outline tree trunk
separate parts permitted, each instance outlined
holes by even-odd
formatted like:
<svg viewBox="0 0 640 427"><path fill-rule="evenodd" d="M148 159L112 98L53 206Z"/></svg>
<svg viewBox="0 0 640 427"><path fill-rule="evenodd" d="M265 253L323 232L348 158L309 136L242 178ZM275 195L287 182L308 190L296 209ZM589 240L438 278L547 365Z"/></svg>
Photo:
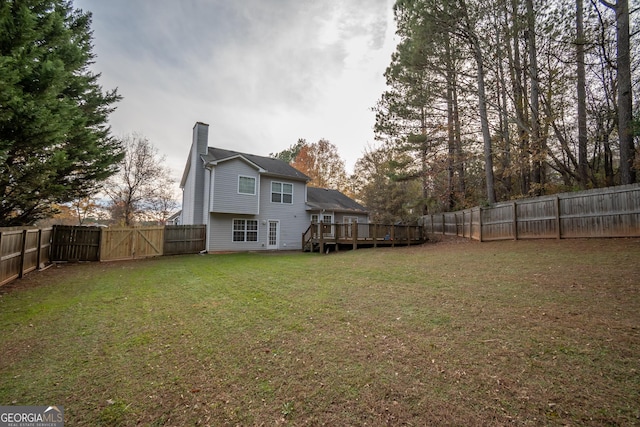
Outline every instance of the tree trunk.
<svg viewBox="0 0 640 427"><path fill-rule="evenodd" d="M534 191L535 195L542 195L542 173L543 155L542 142L540 136L539 97L538 67L537 62L536 40L535 31L535 18L533 6L533 0L526 0L527 14L527 23L529 58L529 73L531 81L530 101L531 119L530 123L531 131L531 147L533 160L532 179L535 186Z"/></svg>
<svg viewBox="0 0 640 427"><path fill-rule="evenodd" d="M602 4L614 10L616 15L617 70L618 96L618 129L620 149L620 184L633 184L636 179L636 172L633 167L635 152L632 130L632 97L630 43L630 29L628 0L619 0L614 4L601 0Z"/></svg>
<svg viewBox="0 0 640 427"><path fill-rule="evenodd" d="M588 142L587 131L586 81L584 50L585 40L583 22L583 0L576 0L576 36L577 70L577 99L578 103L577 107L578 121L578 174L581 188L586 189L589 181L588 174L587 144Z"/></svg>
<svg viewBox="0 0 640 427"><path fill-rule="evenodd" d="M454 72L453 103L454 133L456 156L455 166L457 171L457 190L460 198L464 200L466 196L465 175L465 157L462 142L462 134L459 110L457 78Z"/></svg>
<svg viewBox="0 0 640 427"><path fill-rule="evenodd" d="M504 70L503 61L498 61L498 95L497 100L500 112L500 126L501 136L504 146L502 160L502 182L505 188L505 192L507 196L511 196L513 191L512 188L512 172L511 149L511 139L509 127L509 118L507 94L507 83ZM498 57L503 57L503 46L508 45L508 41L503 42L500 38L500 30L496 27L496 41Z"/></svg>
<svg viewBox="0 0 640 427"><path fill-rule="evenodd" d="M453 89L454 85L453 78L454 71L451 59L451 49L449 39L445 39L446 73L447 88L446 89L447 117L448 156L447 161L447 202L449 210L453 210L455 206L454 178L455 158L455 140L454 117L454 110Z"/></svg>
<svg viewBox="0 0 640 427"><path fill-rule="evenodd" d="M477 66L477 75L478 109L481 123L481 127L483 139L483 149L485 164L485 173L487 196L488 203L493 204L496 202L496 198L494 182L493 159L491 136L489 130L489 126L485 88L484 62L483 55L475 29L471 24L466 6L466 2L463 0L460 5L463 18L465 21L467 36L472 46Z"/></svg>
<svg viewBox="0 0 640 427"><path fill-rule="evenodd" d="M519 40L520 28L518 9L520 4L519 0L511 0L511 11L508 11L505 2L505 27L510 28L509 41L505 43L509 65L508 69L510 73L511 84L513 93L513 102L515 110L515 119L518 126L517 143L519 151L516 155L520 184L520 193L524 195L529 194L530 187L529 144L529 137L528 116L526 112L524 99L523 66L521 57ZM511 24L510 26L508 18L509 14L511 15Z"/></svg>

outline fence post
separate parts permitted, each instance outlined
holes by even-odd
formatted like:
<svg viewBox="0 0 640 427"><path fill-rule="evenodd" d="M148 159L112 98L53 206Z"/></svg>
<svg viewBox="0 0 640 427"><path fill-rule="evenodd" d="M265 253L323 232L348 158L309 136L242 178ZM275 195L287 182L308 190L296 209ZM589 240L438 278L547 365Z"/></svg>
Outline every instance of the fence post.
<svg viewBox="0 0 640 427"><path fill-rule="evenodd" d="M27 231L25 228L22 233L22 243L20 259L20 265L19 278L22 278L24 274L25 254L26 249Z"/></svg>
<svg viewBox="0 0 640 427"><path fill-rule="evenodd" d="M38 229L37 248L37 254L36 265L37 269L41 269L41 256L42 236L42 229Z"/></svg>
<svg viewBox="0 0 640 427"><path fill-rule="evenodd" d="M482 242L483 240L483 232L482 213L482 207L479 207L479 241Z"/></svg>
<svg viewBox="0 0 640 427"><path fill-rule="evenodd" d="M513 230L514 240L518 240L518 235L517 216L517 205L515 200L513 203L513 211L512 209L513 215Z"/></svg>
<svg viewBox="0 0 640 427"><path fill-rule="evenodd" d="M57 225L53 225L52 227L51 236L51 243L49 252L50 258L50 260L56 260L57 256L56 255L57 248L55 244L57 240L56 241L57 231Z"/></svg>
<svg viewBox="0 0 640 427"><path fill-rule="evenodd" d="M557 239L561 239L561 231L560 210L560 198L558 194L557 193L555 197L556 219L556 225Z"/></svg>
<svg viewBox="0 0 640 427"><path fill-rule="evenodd" d="M465 226L466 222L465 221L466 217L464 209L462 212L462 236L463 238L466 237L465 232Z"/></svg>
<svg viewBox="0 0 640 427"><path fill-rule="evenodd" d="M103 254L102 247L104 240L104 232L103 234L104 228L101 228L100 231L98 246L97 257L99 262L102 262L102 258Z"/></svg>

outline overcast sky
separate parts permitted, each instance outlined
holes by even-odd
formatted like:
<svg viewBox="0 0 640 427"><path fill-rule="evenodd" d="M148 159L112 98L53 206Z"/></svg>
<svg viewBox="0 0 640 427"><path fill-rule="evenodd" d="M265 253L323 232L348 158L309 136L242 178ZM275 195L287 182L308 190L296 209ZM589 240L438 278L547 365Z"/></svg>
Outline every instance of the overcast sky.
<svg viewBox="0 0 640 427"><path fill-rule="evenodd" d="M94 52L97 56L93 70L102 73L100 83L105 90L117 88L123 99L110 117L113 134L119 136L136 132L145 136L157 147L179 180L190 148L192 128L197 120L209 124L209 145L264 156L287 149L301 137L312 143L324 138L335 144L349 172L368 144L374 143L373 129L375 116L371 109L385 89L384 73L397 43L392 10L393 0L74 0L74 6L93 13Z"/></svg>

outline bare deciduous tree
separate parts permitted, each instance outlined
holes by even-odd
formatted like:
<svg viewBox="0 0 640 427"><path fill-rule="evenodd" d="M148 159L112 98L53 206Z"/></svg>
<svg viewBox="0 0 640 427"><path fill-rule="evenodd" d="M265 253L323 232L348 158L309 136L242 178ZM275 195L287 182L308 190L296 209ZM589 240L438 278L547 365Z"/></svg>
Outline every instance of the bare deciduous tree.
<svg viewBox="0 0 640 427"><path fill-rule="evenodd" d="M146 137L136 134L125 136L122 140L122 144L125 149L125 155L120 164L120 171L109 179L103 191L111 200L110 209L113 220L122 225L131 226L144 214L157 211L156 207L163 205L167 207L167 190L173 182L171 178L169 169L163 165L165 158L158 155L158 151Z"/></svg>

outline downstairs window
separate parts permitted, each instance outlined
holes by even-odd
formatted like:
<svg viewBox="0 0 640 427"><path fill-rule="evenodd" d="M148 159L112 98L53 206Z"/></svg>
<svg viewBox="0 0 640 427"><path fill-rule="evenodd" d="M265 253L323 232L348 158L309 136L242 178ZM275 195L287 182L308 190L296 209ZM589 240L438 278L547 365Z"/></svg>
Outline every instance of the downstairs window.
<svg viewBox="0 0 640 427"><path fill-rule="evenodd" d="M233 219L233 242L258 242L258 220L240 219Z"/></svg>

